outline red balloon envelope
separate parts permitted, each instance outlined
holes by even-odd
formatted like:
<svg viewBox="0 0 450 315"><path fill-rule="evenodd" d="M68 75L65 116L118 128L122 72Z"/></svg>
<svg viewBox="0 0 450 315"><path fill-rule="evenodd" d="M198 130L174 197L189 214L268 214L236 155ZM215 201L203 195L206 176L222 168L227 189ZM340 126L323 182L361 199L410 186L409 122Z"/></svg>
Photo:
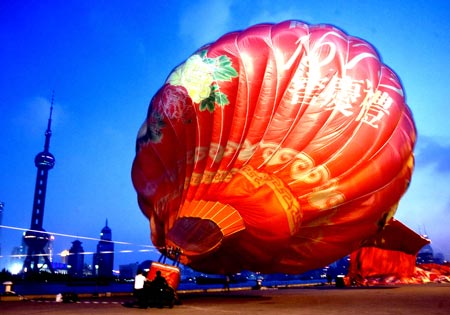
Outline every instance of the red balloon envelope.
<svg viewBox="0 0 450 315"><path fill-rule="evenodd" d="M167 80L151 101L146 119L138 134L136 155L132 169L132 179L138 195L139 206L150 221L152 243L160 250L177 249L180 253L181 262L206 272L230 273L245 269L253 271L299 273L326 265L360 247L363 241L381 230L394 214L399 200L409 185L414 162L412 154L416 133L411 113L405 102L402 87L396 75L380 61L380 57L371 45L330 25L310 25L297 21L288 21L277 24L260 24L239 32L230 33L203 47L172 71Z"/></svg>

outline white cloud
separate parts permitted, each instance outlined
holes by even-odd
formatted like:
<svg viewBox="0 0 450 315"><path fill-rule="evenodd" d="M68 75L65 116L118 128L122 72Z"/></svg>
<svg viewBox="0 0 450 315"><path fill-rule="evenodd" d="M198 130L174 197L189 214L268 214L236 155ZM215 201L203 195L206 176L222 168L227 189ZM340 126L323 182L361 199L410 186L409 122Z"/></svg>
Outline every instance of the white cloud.
<svg viewBox="0 0 450 315"><path fill-rule="evenodd" d="M249 25L259 24L260 23L279 23L288 20L301 20L305 22L310 23L313 17L305 15L300 15L297 9L291 9L293 8L275 10L271 9L262 10L259 14L253 17L250 21Z"/></svg>
<svg viewBox="0 0 450 315"><path fill-rule="evenodd" d="M217 1L201 2L200 3L190 4L183 13L180 19L180 28L179 33L181 37L196 47L199 47L215 40L222 35L233 30L229 28L230 21L232 1L222 0Z"/></svg>
<svg viewBox="0 0 450 315"><path fill-rule="evenodd" d="M450 196L447 185L450 181L450 174L445 172L438 172L434 164L415 170L411 184L408 191L405 196L401 199L399 209L395 217L412 229L419 233L427 233L432 241L432 246L436 252L442 252L448 260L450 257L450 245L448 241L450 238L450 232L448 225L450 214Z"/></svg>
<svg viewBox="0 0 450 315"><path fill-rule="evenodd" d="M49 116L50 110L50 99L38 96L30 98L21 103L16 109L13 115L13 122L16 127L20 129L26 129L29 134L33 136L43 135L46 129L47 125L47 121Z"/></svg>

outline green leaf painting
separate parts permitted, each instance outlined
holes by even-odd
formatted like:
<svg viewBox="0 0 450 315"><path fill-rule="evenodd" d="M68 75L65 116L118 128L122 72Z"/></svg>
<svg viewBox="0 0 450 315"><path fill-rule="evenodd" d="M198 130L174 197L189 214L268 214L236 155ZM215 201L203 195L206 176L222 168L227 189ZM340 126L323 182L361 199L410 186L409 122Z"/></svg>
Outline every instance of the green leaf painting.
<svg viewBox="0 0 450 315"><path fill-rule="evenodd" d="M228 96L220 90L220 81L232 81L232 79L238 77L238 73L233 66L230 58L226 55L222 55L218 57L212 58L207 57L207 50L203 50L197 54L193 55L183 64L178 67L169 77L168 82L173 85L180 85L185 87L194 103L198 103L201 111L207 110L212 113L217 105L222 107L229 104Z"/></svg>

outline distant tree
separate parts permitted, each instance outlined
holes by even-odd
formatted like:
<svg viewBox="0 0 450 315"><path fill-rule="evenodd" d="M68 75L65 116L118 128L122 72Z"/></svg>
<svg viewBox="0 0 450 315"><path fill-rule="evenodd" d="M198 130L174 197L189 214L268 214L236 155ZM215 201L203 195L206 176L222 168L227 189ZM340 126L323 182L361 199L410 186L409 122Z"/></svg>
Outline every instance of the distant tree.
<svg viewBox="0 0 450 315"><path fill-rule="evenodd" d="M7 270L4 268L0 273L0 282L9 281L11 281L13 277L11 273Z"/></svg>

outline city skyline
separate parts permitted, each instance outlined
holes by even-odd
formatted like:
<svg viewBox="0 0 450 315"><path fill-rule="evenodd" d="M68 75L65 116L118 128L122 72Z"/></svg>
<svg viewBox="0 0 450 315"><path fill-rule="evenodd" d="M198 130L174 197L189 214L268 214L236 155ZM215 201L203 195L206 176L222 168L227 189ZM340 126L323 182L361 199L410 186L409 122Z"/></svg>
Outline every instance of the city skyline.
<svg viewBox="0 0 450 315"><path fill-rule="evenodd" d="M2 71L0 75L0 115L2 122L0 201L4 203L2 229L0 268L4 267L14 247L20 245L22 233L28 230L31 216L36 172L33 159L42 148L53 89L55 91L51 151L58 159L49 176L45 209L44 229L55 236L55 254L59 254L78 238L87 252L94 252L102 225L107 218L114 235L116 257L115 265L158 258L159 254L151 244L149 223L139 209L130 176L137 132L146 114L149 101L163 83L171 70L204 44L215 40L227 32L244 29L256 23L269 22L274 23L289 19L297 19L313 24L330 23L373 44L386 64L398 74L405 88L407 102L413 113L418 131L418 140L415 151L416 165L410 188L401 201L395 217L412 229L431 238L434 250L450 257L448 222L450 215L450 197L446 188L450 175L447 161L450 156L450 138L445 127L450 113L448 79L450 73L448 56L450 23L447 18L450 6L446 1L412 3L408 1L365 3L351 0L332 3L309 1L294 4L288 1L271 2L227 1L194 2L190 1L168 1L161 3L138 1L131 3L79 3L75 1L49 3L4 1L0 5L0 37L4 44L0 52Z"/></svg>
<svg viewBox="0 0 450 315"><path fill-rule="evenodd" d="M111 254L115 257L122 254L132 254L133 250L128 249L114 250L115 245L136 246L136 250L144 255L152 252L156 253L156 250L151 246L132 244L126 242L116 241L112 239L105 238L104 233L105 226L109 228L108 222L104 227L99 229L99 238L72 235L68 235L56 233L56 235L49 232L43 232L48 235L49 241L45 247L46 254L51 262L60 268L67 268L67 258L73 253L69 253L74 241L83 248L82 254L84 258L84 263L94 273L97 259L94 256L102 253ZM27 247L22 236L17 242L16 246L13 247L11 252L2 256L7 259L3 267L14 274L19 274L22 270L23 264L27 255ZM132 259L128 261L122 260L120 264L116 264L111 267L111 271L118 271L121 265L126 265L130 264L141 263L146 260L159 260L159 252L152 257L146 256L140 260ZM53 249L55 242L62 250L56 253ZM65 245L60 244L61 238L66 240ZM48 270L47 267L42 266L42 270ZM30 229L22 229L24 233ZM112 229L110 229L110 238L111 234Z"/></svg>

